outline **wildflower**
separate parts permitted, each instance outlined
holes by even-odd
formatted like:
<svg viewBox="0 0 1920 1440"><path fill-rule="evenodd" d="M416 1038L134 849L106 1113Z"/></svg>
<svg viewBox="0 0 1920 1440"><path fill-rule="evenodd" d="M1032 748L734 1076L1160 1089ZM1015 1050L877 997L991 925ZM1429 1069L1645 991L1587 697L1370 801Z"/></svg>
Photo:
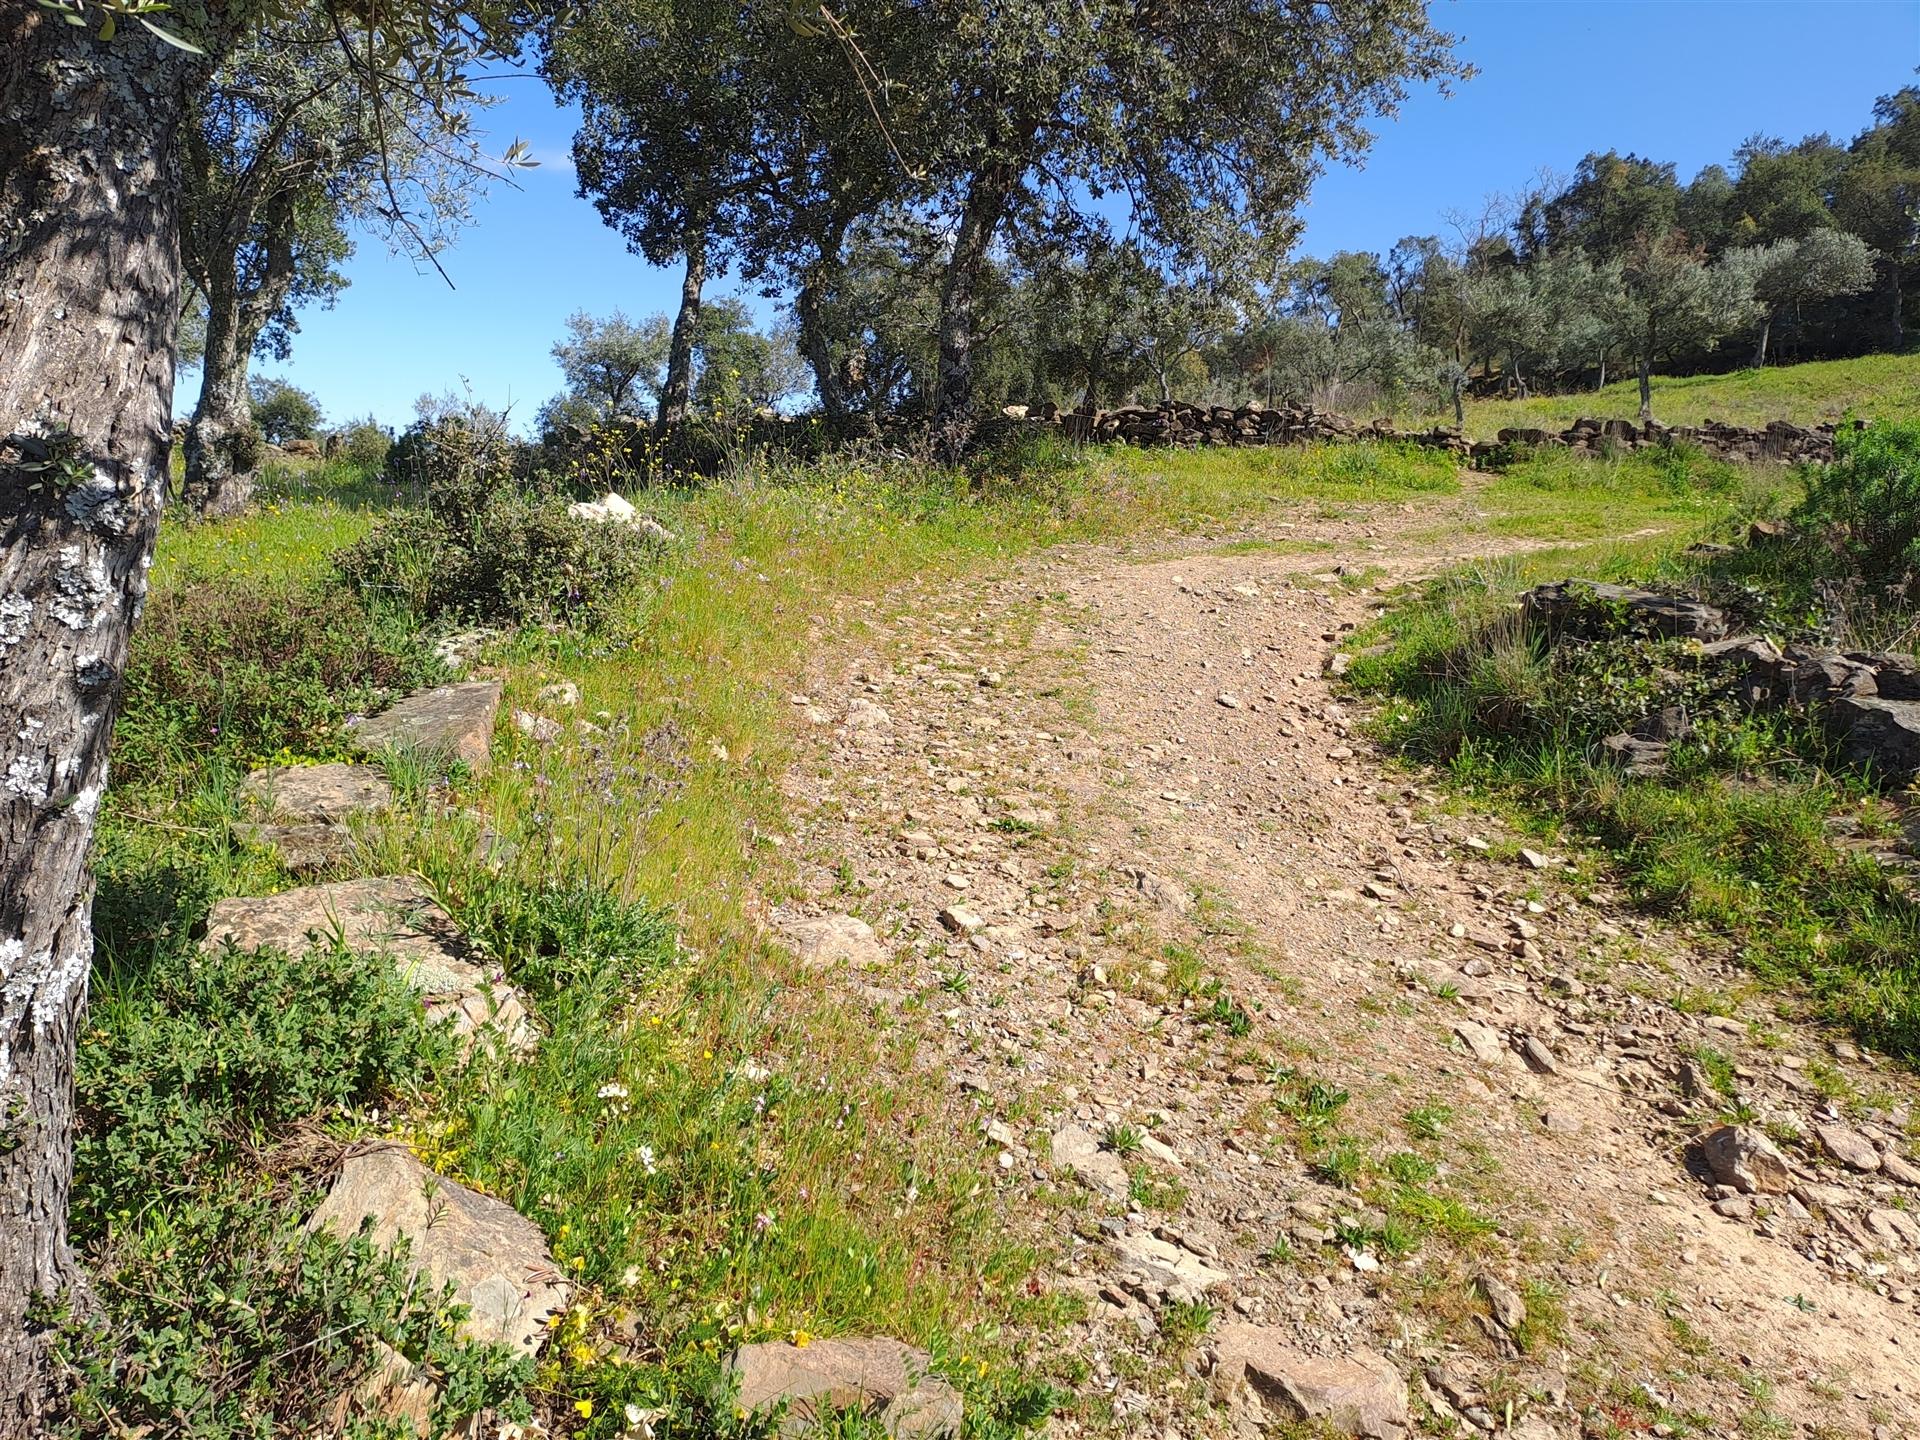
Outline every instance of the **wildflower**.
<svg viewBox="0 0 1920 1440"><path fill-rule="evenodd" d="M646 1174L650 1176L657 1173L655 1154L651 1146L643 1145L637 1148L636 1154Z"/></svg>
<svg viewBox="0 0 1920 1440"><path fill-rule="evenodd" d="M756 1231L764 1233L770 1230L774 1224L774 1218L770 1213L762 1211L756 1215L754 1223Z"/></svg>
<svg viewBox="0 0 1920 1440"><path fill-rule="evenodd" d="M594 1412L594 1402L590 1399L583 1399L575 1402L573 1409L584 1419L590 1419Z"/></svg>
<svg viewBox="0 0 1920 1440"><path fill-rule="evenodd" d="M596 1098L605 1099L618 1099L623 1100L629 1098L630 1093L627 1087L616 1082L610 1082L599 1087Z"/></svg>
<svg viewBox="0 0 1920 1440"><path fill-rule="evenodd" d="M790 1341L797 1348L805 1348L810 1345L813 1337L806 1329L794 1329L790 1335Z"/></svg>
<svg viewBox="0 0 1920 1440"><path fill-rule="evenodd" d="M631 1289L638 1284L640 1277L640 1272L637 1266L630 1265L622 1272L621 1281L623 1288Z"/></svg>

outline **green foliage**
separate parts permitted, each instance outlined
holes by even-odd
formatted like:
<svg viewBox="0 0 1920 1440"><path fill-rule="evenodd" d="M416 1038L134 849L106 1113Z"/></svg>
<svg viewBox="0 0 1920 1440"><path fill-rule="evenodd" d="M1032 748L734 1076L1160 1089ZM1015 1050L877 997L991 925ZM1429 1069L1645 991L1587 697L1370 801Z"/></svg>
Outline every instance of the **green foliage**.
<svg viewBox="0 0 1920 1440"><path fill-rule="evenodd" d="M541 999L590 980L631 990L643 985L676 955L675 929L667 916L650 906L625 900L577 877L569 881L555 880L529 888L500 880L485 885L462 906L462 920L469 933L484 942L493 953L507 958L513 980Z"/></svg>
<svg viewBox="0 0 1920 1440"><path fill-rule="evenodd" d="M284 380L256 377L249 384L253 420L262 437L270 443L282 444L291 439L312 439L323 421L322 413L317 399L308 392Z"/></svg>
<svg viewBox="0 0 1920 1440"><path fill-rule="evenodd" d="M441 511L430 508L395 511L376 523L364 539L335 557L338 573L347 586L376 603L397 607L425 622L448 621L526 625L556 621L590 628L603 623L640 578L649 572L659 547L633 526L582 520L570 514L565 496L539 494L516 487Z"/></svg>
<svg viewBox="0 0 1920 1440"><path fill-rule="evenodd" d="M322 945L303 955L223 949L201 955L181 948L158 956L144 972L108 978L92 1009L93 1029L80 1048L75 1096L83 1124L76 1148L75 1230L83 1237L96 1232L114 1215L183 1197L296 1119L372 1102L394 1088L422 1081L449 1054L444 1039L430 1032L415 994L389 960Z"/></svg>
<svg viewBox="0 0 1920 1440"><path fill-rule="evenodd" d="M342 753L341 722L352 713L365 713L444 673L428 645L405 618L325 583L189 578L153 592L134 642L125 677L124 713L115 733L114 768L116 785L138 787L161 781L222 757L240 768L282 751L323 759Z"/></svg>
<svg viewBox="0 0 1920 1440"><path fill-rule="evenodd" d="M466 1344L456 1334L464 1310L424 1287L410 1274L403 1248L380 1252L365 1238L308 1233L300 1219L315 1198L305 1191L254 1187L123 1220L92 1267L99 1312L63 1331L56 1352L74 1385L66 1436L108 1440L134 1432L166 1433L187 1440L262 1440L328 1430L336 1402L382 1374L396 1352L412 1369L412 1377L438 1386L428 1433L446 1437L483 1409L528 1419L521 1392L532 1379L532 1362L503 1348ZM402 1440L412 1428L367 1417L350 1420L346 1433L360 1440Z"/></svg>
<svg viewBox="0 0 1920 1440"><path fill-rule="evenodd" d="M457 413L418 421L393 446L386 466L390 480L413 487L423 500L421 507L395 510L335 558L336 572L349 587L378 604L397 608L422 620L528 625L557 621L590 627L601 623L649 567L658 547L636 527L573 517L566 497L543 475L522 481L513 474L518 453L500 418L467 406Z"/></svg>
<svg viewBox="0 0 1920 1440"><path fill-rule="evenodd" d="M1920 420L1881 420L1859 430L1843 430L1835 435L1836 461L1830 466L1808 472L1806 498L1795 515L1796 522L1832 544L1848 569L1875 585L1891 585L1908 579L1920 565Z"/></svg>
<svg viewBox="0 0 1920 1440"><path fill-rule="evenodd" d="M370 415L364 419L351 422L334 432L338 458L366 472L377 473L384 470L394 441L388 430Z"/></svg>

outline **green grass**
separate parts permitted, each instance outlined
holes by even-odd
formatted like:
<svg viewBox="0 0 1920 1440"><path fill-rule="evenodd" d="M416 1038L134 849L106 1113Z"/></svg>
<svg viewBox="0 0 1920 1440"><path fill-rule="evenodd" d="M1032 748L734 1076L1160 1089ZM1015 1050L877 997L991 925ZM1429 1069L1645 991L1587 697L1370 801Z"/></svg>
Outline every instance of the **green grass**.
<svg viewBox="0 0 1920 1440"><path fill-rule="evenodd" d="M1805 425L1836 421L1850 414L1865 418L1898 418L1920 410L1920 354L1871 356L1690 377L1654 377L1652 398L1654 418L1665 424L1699 425L1710 418L1745 426L1762 426L1769 420L1784 419ZM1492 439L1502 427L1564 429L1579 417L1634 418L1638 413L1638 382L1630 378L1599 390L1516 401L1469 401L1466 412L1467 432L1476 438Z"/></svg>
<svg viewBox="0 0 1920 1440"><path fill-rule="evenodd" d="M1458 570L1411 597L1360 640L1387 646L1355 662L1353 681L1382 700L1377 733L1407 758L1440 766L1455 787L1483 802L1509 807L1523 826L1590 836L1643 905L1718 934L1783 1002L1809 1009L1901 1057L1920 1060L1920 912L1896 878L1876 862L1831 844L1828 817L1871 802L1863 778L1828 768L1824 738L1805 721L1777 713L1750 714L1711 701L1708 676L1696 680L1683 645L1618 642L1548 649L1516 623L1509 602L1529 584L1574 575L1614 579L1659 572L1683 590L1706 583L1715 560L1684 556L1668 538L1660 543L1560 552ZM1678 697L1693 705L1697 734L1673 750L1670 775L1660 779L1629 779L1599 760L1598 740Z"/></svg>

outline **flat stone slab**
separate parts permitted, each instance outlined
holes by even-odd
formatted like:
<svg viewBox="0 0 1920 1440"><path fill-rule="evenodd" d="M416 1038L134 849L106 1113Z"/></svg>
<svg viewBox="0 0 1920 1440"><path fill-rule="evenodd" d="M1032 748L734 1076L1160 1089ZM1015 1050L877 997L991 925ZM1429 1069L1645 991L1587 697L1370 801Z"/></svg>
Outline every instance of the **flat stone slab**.
<svg viewBox="0 0 1920 1440"><path fill-rule="evenodd" d="M456 1035L467 1036L486 1030L503 1037L512 1050L530 1046L534 1033L528 1008L516 989L468 958L465 941L450 917L415 879L393 876L305 887L266 897L235 897L216 903L209 915L205 948L214 949L230 940L244 951L270 947L298 955L316 940L325 944L337 933L351 948L390 955L409 984L418 992L430 1020L448 1019Z"/></svg>
<svg viewBox="0 0 1920 1440"><path fill-rule="evenodd" d="M1316 1422L1336 1433L1376 1440L1402 1440L1412 1432L1406 1381L1389 1361L1373 1351L1354 1347L1341 1356L1317 1356L1297 1349L1286 1332L1254 1325L1231 1324L1218 1337L1212 1383L1216 1399L1225 1400L1243 1385L1275 1420L1292 1424Z"/></svg>
<svg viewBox="0 0 1920 1440"><path fill-rule="evenodd" d="M872 968L884 963L888 955L870 925L852 916L837 914L814 917L800 917L778 921L775 929L808 969L824 968L843 963L855 968Z"/></svg>
<svg viewBox="0 0 1920 1440"><path fill-rule="evenodd" d="M1171 1301L1197 1301L1203 1298L1210 1287L1228 1281L1231 1276L1183 1247L1150 1234L1129 1233L1112 1238L1110 1245L1116 1261L1116 1273L1123 1283L1153 1292L1160 1292Z"/></svg>
<svg viewBox="0 0 1920 1440"><path fill-rule="evenodd" d="M964 1409L960 1392L932 1372L928 1354L889 1338L853 1338L814 1341L804 1346L780 1342L744 1346L728 1360L728 1374L738 1380L737 1406L753 1413L784 1405L779 1432L788 1438L804 1433L828 1412L857 1409L895 1437L937 1437L958 1435Z"/></svg>
<svg viewBox="0 0 1920 1440"><path fill-rule="evenodd" d="M392 807L393 792L384 775L375 767L340 763L318 765L269 767L252 772L239 787L243 803L265 819L242 823L235 828L250 842L276 850L287 869L299 874L318 872L347 861L353 855L353 835L348 823L354 816L375 814Z"/></svg>
<svg viewBox="0 0 1920 1440"><path fill-rule="evenodd" d="M387 748L426 753L461 762L476 772L484 771L489 763L493 726L503 693L500 681L484 680L451 684L413 693L380 714L363 719L349 729L354 746L369 754Z"/></svg>
<svg viewBox="0 0 1920 1440"><path fill-rule="evenodd" d="M538 1352L548 1332L547 1318L567 1306L571 1289L555 1263L539 1228L506 1204L432 1173L400 1145L380 1143L349 1154L329 1193L310 1218L308 1228L347 1237L366 1225L375 1244L386 1250L401 1236L408 1238L410 1267L436 1286L452 1285L455 1300L471 1309L461 1334L474 1342L504 1344L530 1356Z"/></svg>
<svg viewBox="0 0 1920 1440"><path fill-rule="evenodd" d="M1101 1148L1098 1138L1078 1125L1069 1123L1053 1133L1050 1140L1051 1161L1055 1167L1070 1170L1081 1183L1107 1200L1121 1202L1128 1200L1130 1195L1130 1176L1120 1156Z"/></svg>

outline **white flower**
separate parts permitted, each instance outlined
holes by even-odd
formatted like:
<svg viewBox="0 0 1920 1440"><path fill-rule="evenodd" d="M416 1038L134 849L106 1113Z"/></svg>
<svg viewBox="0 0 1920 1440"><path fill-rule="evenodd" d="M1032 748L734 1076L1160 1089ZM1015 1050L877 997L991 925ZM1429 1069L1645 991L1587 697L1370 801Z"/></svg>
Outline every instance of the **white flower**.
<svg viewBox="0 0 1920 1440"><path fill-rule="evenodd" d="M600 1087L597 1093L599 1099L627 1099L630 1093L627 1087L616 1082L610 1082Z"/></svg>
<svg viewBox="0 0 1920 1440"><path fill-rule="evenodd" d="M642 1145L638 1148L636 1155L648 1175L653 1175L657 1173L655 1154L651 1146Z"/></svg>

